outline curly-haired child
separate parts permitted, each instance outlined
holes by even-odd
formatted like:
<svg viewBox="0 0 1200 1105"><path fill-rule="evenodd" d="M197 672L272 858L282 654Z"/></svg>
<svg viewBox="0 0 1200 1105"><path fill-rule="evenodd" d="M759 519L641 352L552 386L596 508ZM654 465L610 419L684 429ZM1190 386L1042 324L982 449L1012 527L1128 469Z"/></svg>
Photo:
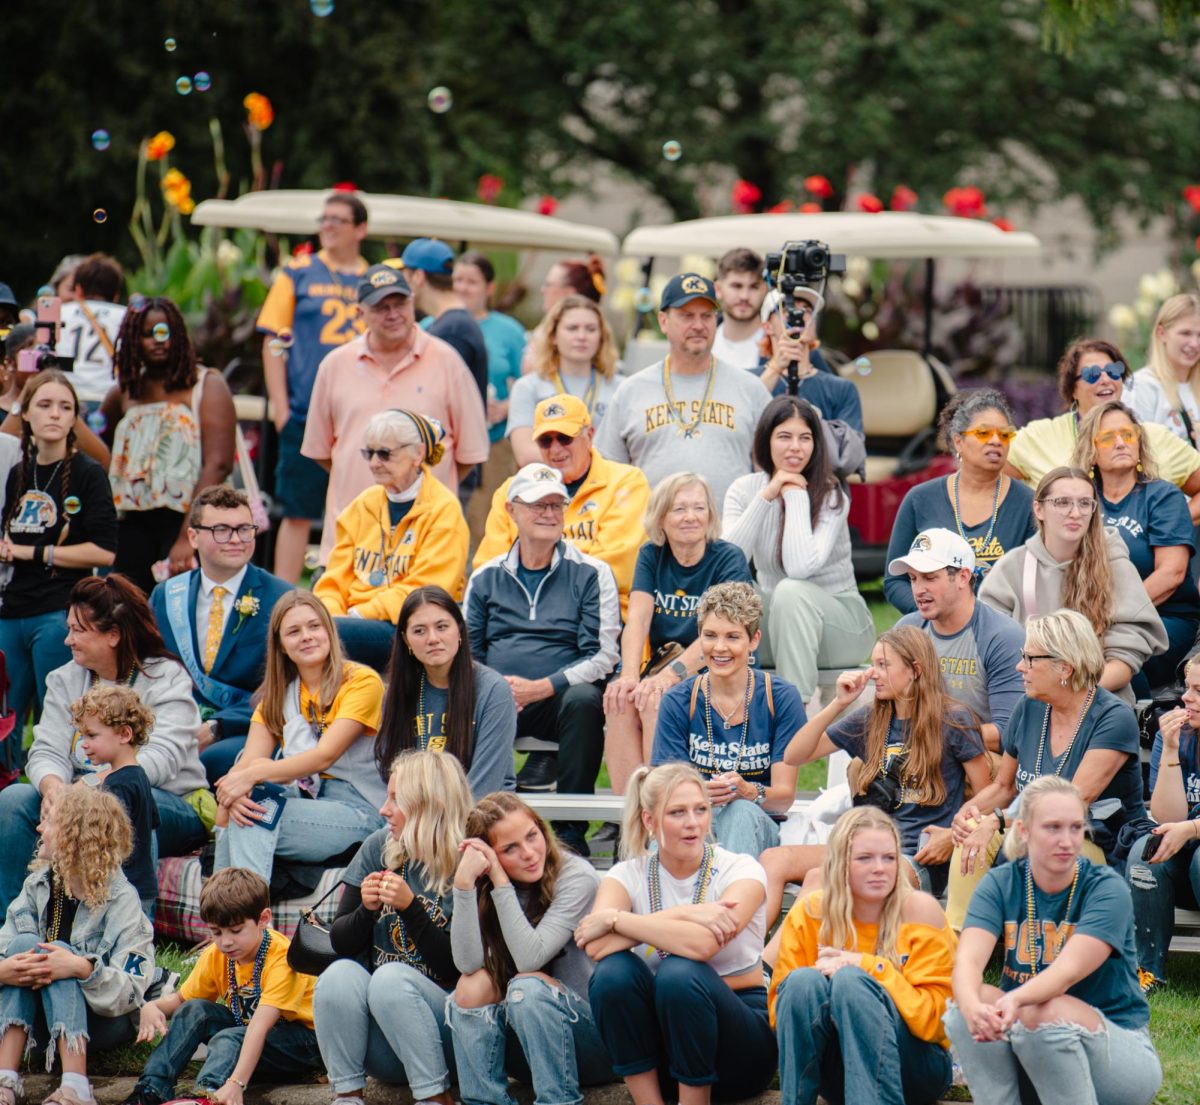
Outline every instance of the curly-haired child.
<svg viewBox="0 0 1200 1105"><path fill-rule="evenodd" d="M22 890L9 907L0 937L0 1105L14 1105L22 1089L18 1069L23 1053L35 1043L46 1044L48 1070L57 1051L62 1063L62 1083L42 1105L95 1105L87 1075L87 1048L105 1050L132 1039L134 1033L129 1014L140 1006L154 970L153 932L137 895L120 868L131 849L132 834L129 819L116 796L84 786L61 789L52 803L43 803L40 846Z"/></svg>
<svg viewBox="0 0 1200 1105"><path fill-rule="evenodd" d="M146 744L154 724L154 713L144 703L136 691L128 686L97 684L72 704L71 713L84 753L93 764L109 766L85 778L117 796L128 814L133 832L133 848L123 867L124 873L138 893L147 916L152 919L157 895L157 879L153 855L154 832L159 823L159 815L147 774L137 762L137 750Z"/></svg>

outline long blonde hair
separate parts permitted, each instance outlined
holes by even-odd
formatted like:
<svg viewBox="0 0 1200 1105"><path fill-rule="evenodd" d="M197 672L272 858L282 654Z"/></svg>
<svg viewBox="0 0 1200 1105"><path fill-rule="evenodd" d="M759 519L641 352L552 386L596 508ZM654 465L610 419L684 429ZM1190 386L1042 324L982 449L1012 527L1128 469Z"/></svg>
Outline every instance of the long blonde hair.
<svg viewBox="0 0 1200 1105"><path fill-rule="evenodd" d="M54 854L48 859L36 857L31 865L33 869L49 864L53 874L68 891L94 912L102 908L106 901L109 881L132 852L133 842L132 828L124 806L113 794L95 787L76 785L60 790L48 817L55 830Z"/></svg>
<svg viewBox="0 0 1200 1105"><path fill-rule="evenodd" d="M441 897L449 891L459 860L458 846L465 836L465 828L472 801L464 770L456 757L442 753L409 749L399 754L392 765L391 776L395 804L405 813L405 823L398 837L388 834L383 851L384 862L390 869L398 869L407 859L419 863L425 872L425 883Z"/></svg>
<svg viewBox="0 0 1200 1105"><path fill-rule="evenodd" d="M297 667L284 651L281 640L281 627L284 616L297 607L307 607L316 611L329 637L329 653L324 663L319 687L308 689L318 697L318 708L323 711L331 706L346 676L347 665L344 660L339 639L330 614L322 602L310 591L295 589L280 597L270 615L264 678L260 691L263 720L269 731L279 739L283 732L285 703L288 687L298 675Z"/></svg>
<svg viewBox="0 0 1200 1105"><path fill-rule="evenodd" d="M1135 477L1139 483L1158 478L1158 469L1144 424L1131 409L1118 400L1111 400L1092 409L1080 422L1077 439L1071 461L1073 467L1093 474L1092 480L1098 491L1103 492L1102 476L1098 469L1097 459L1100 451L1094 440L1100 429L1100 424L1104 417L1111 413L1120 413L1126 416L1136 430L1139 450L1138 459L1140 467Z"/></svg>
<svg viewBox="0 0 1200 1105"><path fill-rule="evenodd" d="M1038 777L1025 786L1021 792L1016 820L1020 821L1027 830L1030 825L1034 810L1041 799L1046 796L1055 794L1070 795L1078 801L1086 817L1087 810L1084 801L1077 787L1069 780L1052 774ZM1005 834L1003 848L1006 856L1011 862L1028 855L1027 841L1021 838L1020 834L1014 830Z"/></svg>
<svg viewBox="0 0 1200 1105"><path fill-rule="evenodd" d="M1103 639L1112 622L1113 596L1113 576L1098 502L1076 555L1066 566L1060 606L1078 611L1086 617L1099 637ZM1068 478L1081 480L1094 487L1087 473L1078 468L1063 466L1049 471L1038 484L1034 500L1044 504L1055 482ZM1045 521L1037 517L1038 534L1045 540Z"/></svg>
<svg viewBox="0 0 1200 1105"><path fill-rule="evenodd" d="M652 834L645 824L642 815L644 810L658 819L664 806L678 787L687 783L696 783L711 811L711 804L703 777L691 764L680 762L671 762L653 768L642 766L636 769L630 778L626 791L620 841L620 859L632 859L648 854Z"/></svg>
<svg viewBox="0 0 1200 1105"><path fill-rule="evenodd" d="M828 841L822 865L821 920L818 935L819 944L845 950L854 950L857 946L857 936L853 918L854 902L849 883L849 863L854 837L862 831L877 830L888 832L894 841L897 861L895 885L884 903L878 924L875 954L887 959L899 968L901 963L897 945L904 899L913 891L904 875L900 835L894 821L875 806L858 806L848 811L839 818Z"/></svg>
<svg viewBox="0 0 1200 1105"><path fill-rule="evenodd" d="M535 331L531 341L530 360L533 372L543 379L552 380L560 369L561 359L555 344L557 330L566 311L576 309L585 309L594 313L599 323L601 340L593 363L598 374L605 380L611 380L616 373L617 353L615 337L598 303L578 294L570 294L551 307Z"/></svg>
<svg viewBox="0 0 1200 1105"><path fill-rule="evenodd" d="M1166 355L1165 344L1160 335L1160 330L1164 330L1185 317L1200 316L1200 294L1185 292L1170 297L1161 306L1151 333L1151 342L1148 354L1148 364L1155 379L1160 383L1171 407L1177 410L1180 406L1177 379ZM1189 369L1187 383L1194 387L1200 379L1200 359Z"/></svg>

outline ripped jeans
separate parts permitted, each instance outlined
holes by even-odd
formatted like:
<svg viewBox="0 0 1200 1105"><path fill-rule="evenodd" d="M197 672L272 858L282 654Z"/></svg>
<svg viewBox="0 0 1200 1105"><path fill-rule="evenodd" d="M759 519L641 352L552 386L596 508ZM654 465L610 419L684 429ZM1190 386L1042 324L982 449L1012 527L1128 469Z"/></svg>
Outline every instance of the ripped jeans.
<svg viewBox="0 0 1200 1105"><path fill-rule="evenodd" d="M1130 1029L1118 1026L1099 1013L1104 1024L1095 1032L1071 1023L1046 1024L1031 1030L1018 1022L1011 1028L1006 1039L993 1042L976 1042L958 1008L952 1004L942 1018L976 1105L1036 1105L1040 1102L1056 1105L1149 1105L1162 1083L1162 1069L1147 1028Z"/></svg>
<svg viewBox="0 0 1200 1105"><path fill-rule="evenodd" d="M1139 966L1161 979L1165 977L1167 952L1173 935L1175 907L1195 908L1200 899L1200 847L1188 843L1166 862L1146 864L1143 860L1143 852L1151 837L1147 835L1138 839L1132 847L1126 865L1126 877L1131 893L1133 905L1135 938Z"/></svg>
<svg viewBox="0 0 1200 1105"><path fill-rule="evenodd" d="M127 1016L103 1017L90 1011L78 979L60 979L39 990L17 986L0 986L0 1034L16 1026L28 1031L27 1050L45 1047L47 1070L51 1068L56 1057L56 1045L59 1037L65 1037L71 1050L80 1050L91 1040L95 1049L105 1050L132 1040L135 1033L134 1022ZM33 934L21 934L12 939L6 957L37 948L42 938ZM67 942L59 941L57 945L75 951Z"/></svg>
<svg viewBox="0 0 1200 1105"><path fill-rule="evenodd" d="M460 1094L465 1105L516 1105L508 1090L508 1076L533 1084L535 1105L577 1105L582 1099L579 1087L611 1081L615 1076L587 1001L572 991L533 977L517 977L509 982L504 1001L477 1008L461 1008L450 995L446 1001L446 1020L452 1031Z"/></svg>

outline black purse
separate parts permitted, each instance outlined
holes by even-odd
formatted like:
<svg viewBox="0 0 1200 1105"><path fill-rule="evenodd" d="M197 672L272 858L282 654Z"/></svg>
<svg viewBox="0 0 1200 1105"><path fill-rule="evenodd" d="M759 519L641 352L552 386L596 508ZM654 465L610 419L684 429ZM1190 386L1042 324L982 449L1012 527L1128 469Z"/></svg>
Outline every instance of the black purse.
<svg viewBox="0 0 1200 1105"><path fill-rule="evenodd" d="M851 803L855 806L873 805L890 815L902 806L905 800L904 788L901 775L907 755L901 755L893 758L885 771L878 774L872 779L864 793L854 796Z"/></svg>
<svg viewBox="0 0 1200 1105"><path fill-rule="evenodd" d="M344 880L340 880L311 907L302 911L298 926L287 951L287 963L296 972L313 976L318 976L340 957L332 947L330 931L317 918L317 910L336 890L344 885Z"/></svg>

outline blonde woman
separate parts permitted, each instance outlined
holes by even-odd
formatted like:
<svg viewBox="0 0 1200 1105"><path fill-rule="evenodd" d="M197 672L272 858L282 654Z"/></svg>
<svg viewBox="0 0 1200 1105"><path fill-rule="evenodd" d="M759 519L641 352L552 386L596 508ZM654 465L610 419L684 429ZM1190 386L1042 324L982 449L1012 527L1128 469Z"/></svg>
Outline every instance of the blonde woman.
<svg viewBox="0 0 1200 1105"><path fill-rule="evenodd" d="M1088 820L1086 803L1072 782L1050 775L1027 785L1005 849L1011 862L990 872L976 892L961 936L953 973L954 1006L945 1016L945 1027L977 1105L1002 1105L1026 1099L1017 1086L1023 1077L1039 1101L1065 1105L1096 1103L1144 1105L1155 1097L1163 1075L1149 1032L1149 1007L1139 987L1130 894L1121 876L1109 868L1094 865L1081 855ZM1000 939L1004 939L999 988L983 983L984 971Z"/></svg>
<svg viewBox="0 0 1200 1105"><path fill-rule="evenodd" d="M623 793L632 769L650 760L659 705L664 693L699 671L703 665L695 614L702 595L714 584L739 581L750 584L754 581L744 554L734 543L720 539L720 512L707 480L693 472L679 472L661 481L651 495L644 523L649 540L639 549L621 642L621 670L605 691L605 755L615 792Z"/></svg>
<svg viewBox="0 0 1200 1105"><path fill-rule="evenodd" d="M808 894L793 906L782 926L779 956L773 973L768 1002L779 1043L781 1095L789 1105L814 1105L819 1097L861 1105L936 1102L951 1083L952 1066L941 1021L949 998L956 940L935 898L911 888L901 874L901 840L894 821L874 806L861 806L842 815L832 832L822 866L822 890Z"/></svg>
<svg viewBox="0 0 1200 1105"><path fill-rule="evenodd" d="M1147 365L1134 373L1130 405L1143 420L1163 425L1176 436L1195 447L1200 441L1200 295L1190 291L1170 297L1161 306L1155 321Z"/></svg>
<svg viewBox="0 0 1200 1105"><path fill-rule="evenodd" d="M538 403L555 395L569 394L581 399L587 408L594 428L598 430L619 383L616 375L617 349L614 335L597 302L578 294L570 294L555 302L534 332L526 353L528 371L513 385L509 400L507 430L518 467L541 461L542 457L533 439L534 412Z"/></svg>
<svg viewBox="0 0 1200 1105"><path fill-rule="evenodd" d="M367 1075L389 1083L408 1085L415 1100L450 1105L452 1046L445 1018L445 1004L459 977L451 951L452 886L472 800L460 761L438 752L409 750L395 758L381 812L388 824L366 839L344 875L345 890L330 933L334 949L341 958L319 976L313 1006L318 1043L337 1102L362 1098Z"/></svg>
<svg viewBox="0 0 1200 1105"><path fill-rule="evenodd" d="M576 942L597 963L588 988L592 1012L611 1059L637 1105L664 1105L661 1077L678 1082L679 1105L708 1105L711 1096L737 1099L760 1093L770 1084L776 1069L776 1042L769 1025L761 959L764 933L765 873L755 860L708 843L712 809L703 778L689 764L671 763L652 769L638 768L628 784L622 833L622 862L613 867L601 883L592 912L576 927Z"/></svg>

